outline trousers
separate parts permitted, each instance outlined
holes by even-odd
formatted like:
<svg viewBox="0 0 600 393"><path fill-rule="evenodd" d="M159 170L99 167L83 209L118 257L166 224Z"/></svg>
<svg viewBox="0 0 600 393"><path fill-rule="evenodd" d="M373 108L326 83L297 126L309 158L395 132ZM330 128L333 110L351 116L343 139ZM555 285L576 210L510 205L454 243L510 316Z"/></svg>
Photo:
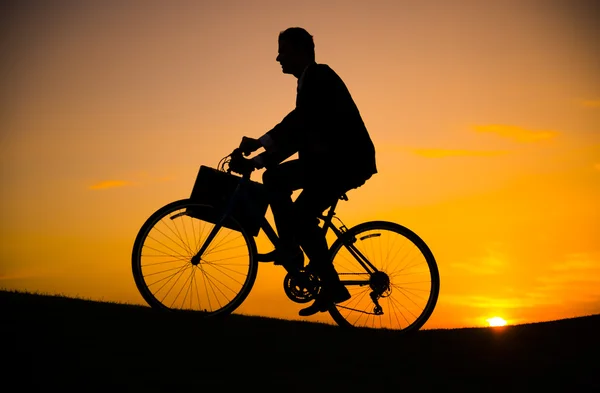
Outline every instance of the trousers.
<svg viewBox="0 0 600 393"><path fill-rule="evenodd" d="M339 278L329 257L328 248L324 230L320 226L317 217L333 204L342 194L352 188L338 181L330 175L310 167L300 160L294 159L268 168L263 174L263 183L266 189L280 242L279 246L285 251L294 250L300 246L310 261L310 267L320 277L324 284L339 282ZM302 190L293 202L292 198L292 192Z"/></svg>

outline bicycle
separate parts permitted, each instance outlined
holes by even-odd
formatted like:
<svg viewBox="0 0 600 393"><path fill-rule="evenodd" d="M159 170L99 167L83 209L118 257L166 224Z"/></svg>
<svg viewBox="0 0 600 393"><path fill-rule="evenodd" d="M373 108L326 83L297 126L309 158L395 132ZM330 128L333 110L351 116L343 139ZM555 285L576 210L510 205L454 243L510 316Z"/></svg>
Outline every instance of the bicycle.
<svg viewBox="0 0 600 393"><path fill-rule="evenodd" d="M262 229L276 250L279 238L265 216L268 205L263 184L250 180L251 170L238 176L232 173L230 162L244 158L238 148L220 161L216 169L206 166L201 166L190 198L172 202L159 209L146 220L136 237L132 254L132 270L136 285L145 301L153 308L165 310L194 310L206 317L215 317L229 314L241 305L250 292L257 276L258 263L274 261L258 252L254 238ZM325 234L330 230L337 236L329 250L333 264L352 296L348 301L330 306L328 312L336 323L343 327L367 327L397 330L406 333L419 330L431 316L439 295L440 278L435 258L426 243L416 234L404 226L388 221L368 221L348 229L334 213L339 200L349 200L344 192L319 219ZM318 277L303 268L296 269L283 266L287 271L284 281L284 290L289 299L298 303L306 303L317 297L321 287Z"/></svg>

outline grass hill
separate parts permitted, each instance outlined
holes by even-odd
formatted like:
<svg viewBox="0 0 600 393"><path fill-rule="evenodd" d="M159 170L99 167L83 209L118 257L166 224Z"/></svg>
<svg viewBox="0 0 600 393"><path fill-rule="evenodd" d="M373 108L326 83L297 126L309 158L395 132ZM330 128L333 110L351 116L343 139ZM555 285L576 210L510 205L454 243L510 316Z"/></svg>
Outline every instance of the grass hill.
<svg viewBox="0 0 600 393"><path fill-rule="evenodd" d="M0 291L0 327L2 335L3 381L4 391L221 392L401 392L418 391L455 392L600 391L599 343L600 315L500 328L473 328L420 331L408 337L393 332L364 329L347 330L323 324L234 315L218 320L202 320L194 313L164 313L145 307L16 292Z"/></svg>

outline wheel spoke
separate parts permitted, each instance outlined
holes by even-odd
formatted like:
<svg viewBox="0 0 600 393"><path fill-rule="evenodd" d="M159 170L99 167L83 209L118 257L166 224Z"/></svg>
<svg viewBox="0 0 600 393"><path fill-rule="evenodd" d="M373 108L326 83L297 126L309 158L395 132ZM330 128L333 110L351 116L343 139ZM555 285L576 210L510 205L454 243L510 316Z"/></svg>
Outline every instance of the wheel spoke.
<svg viewBox="0 0 600 393"><path fill-rule="evenodd" d="M154 271L156 272L146 274L144 277L150 277L156 275L165 273L170 271L177 270L179 271L173 274L176 275L182 268L186 266L186 264L183 265L178 267L172 268L167 269L159 271Z"/></svg>
<svg viewBox="0 0 600 393"><path fill-rule="evenodd" d="M230 313L236 309L246 297L255 280L257 264L255 257L256 247L253 239L232 219L227 227L221 227L199 260L192 259L214 227L214 223L208 222L198 217L216 217L212 207L198 204L189 200L182 200L165 206L149 218L140 231L135 241L132 263L133 271L138 288L143 297L152 307L202 311L208 316Z"/></svg>
<svg viewBox="0 0 600 393"><path fill-rule="evenodd" d="M161 252L167 256L169 256L178 257L184 260L188 258L188 255L184 255L161 242L149 236L148 238L155 241L157 243L161 245L174 253L175 254L166 254L163 252ZM145 248L153 251L160 252L162 251L158 249L148 245L145 245Z"/></svg>
<svg viewBox="0 0 600 393"><path fill-rule="evenodd" d="M333 264L353 297L330 311L332 317L340 324L344 325L391 329L405 331L418 330L430 316L436 303L439 289L439 275L435 261L430 253L423 254L421 250L429 250L424 242L413 233L403 227L393 223L379 221L364 223L350 229L344 239L357 239L354 245L369 261L377 270L372 273L367 272L347 249L339 238L332 247ZM357 281L352 276L365 278L368 285L361 286L349 285ZM377 303L381 306L382 315L378 314ZM371 297L371 292L375 295L376 303Z"/></svg>
<svg viewBox="0 0 600 393"><path fill-rule="evenodd" d="M142 266L146 267L160 265L171 263L182 263L183 261L179 259L175 259L177 260L169 260L160 262L146 263ZM143 255L145 256L143 257L155 257L153 256Z"/></svg>
<svg viewBox="0 0 600 393"><path fill-rule="evenodd" d="M245 272L241 272L237 270L232 269L223 264L206 263L203 265L212 267L222 272L225 270L242 276L245 277L247 273ZM244 266L239 264L237 265L234 266ZM242 283L239 284L242 285Z"/></svg>
<svg viewBox="0 0 600 393"><path fill-rule="evenodd" d="M402 322L400 321L398 317L398 313L403 317L407 324L407 325L411 323L410 322L404 315L400 309L396 303L395 305L393 298L388 298L388 302L390 314L394 313L393 314L395 318L397 323L400 327L402 326ZM393 311L397 309L397 313Z"/></svg>
<svg viewBox="0 0 600 393"><path fill-rule="evenodd" d="M177 275L177 278L173 284L169 289L166 294L162 297L161 302L162 303L170 293L171 291L175 286L181 277L182 273L186 270L192 266L193 265L184 265L184 267L178 272L174 275L166 282L165 282L161 288L168 284L175 275ZM158 292L157 290L157 294L160 290L160 288Z"/></svg>
<svg viewBox="0 0 600 393"><path fill-rule="evenodd" d="M237 294L237 291L233 289L228 285L224 283L215 276L212 274L204 270L203 269L204 272L211 281L213 281L213 280L220 284L234 294L234 295ZM239 281L233 279L231 280L238 282L239 284ZM226 296L223 292L219 290L224 296ZM226 276L230 278L232 277L228 276Z"/></svg>
<svg viewBox="0 0 600 393"><path fill-rule="evenodd" d="M179 297L181 293L186 286L188 281L191 279L193 272L193 266L191 270L190 268L190 274L189 276L183 284L177 295L174 300L173 299L172 306L173 306ZM182 306L185 305L185 300L187 297L187 289L182 302Z"/></svg>

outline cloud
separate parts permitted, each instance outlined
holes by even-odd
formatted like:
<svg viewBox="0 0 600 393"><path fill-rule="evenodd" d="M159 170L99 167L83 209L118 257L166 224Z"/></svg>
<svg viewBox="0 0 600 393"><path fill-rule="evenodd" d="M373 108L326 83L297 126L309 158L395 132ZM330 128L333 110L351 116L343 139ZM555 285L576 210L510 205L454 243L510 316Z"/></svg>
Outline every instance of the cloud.
<svg viewBox="0 0 600 393"><path fill-rule="evenodd" d="M480 294L445 294L445 302L464 307L498 309L510 308L515 309L536 307L544 305L567 305L577 303L599 302L600 296L599 286L600 282L600 252L576 253L565 255L562 260L549 266L545 272L535 278L535 283L526 291L517 296L487 296ZM453 268L459 268L475 275L486 275L500 273L506 265L501 254L490 253L488 257L469 263L459 263L449 264Z"/></svg>
<svg viewBox="0 0 600 393"><path fill-rule="evenodd" d="M499 136L514 140L518 142L536 142L553 139L559 134L559 132L550 130L531 130L516 126L504 125L476 125L472 127L479 133L489 133L496 134Z"/></svg>
<svg viewBox="0 0 600 393"><path fill-rule="evenodd" d="M565 255L563 260L550 266L547 272L536 278L540 285L534 287L533 291L542 295L559 299L563 298L564 294L568 292L570 300L585 301L590 301L600 298L600 290L598 290L600 282L600 253L577 253Z"/></svg>
<svg viewBox="0 0 600 393"><path fill-rule="evenodd" d="M414 148L409 150L413 153L424 157L431 158L454 157L485 157L496 156L506 154L506 151L484 150L451 149L429 148Z"/></svg>
<svg viewBox="0 0 600 393"><path fill-rule="evenodd" d="M552 265L551 270L562 271L587 270L593 270L599 268L598 263L594 261L590 255L586 253L575 253L566 255L564 261L559 262Z"/></svg>
<svg viewBox="0 0 600 393"><path fill-rule="evenodd" d="M448 264L451 268L463 270L473 275L492 275L500 273L504 271L507 264L505 261L506 257L498 252L490 250L486 256L482 257L473 258L466 262L456 262Z"/></svg>
<svg viewBox="0 0 600 393"><path fill-rule="evenodd" d="M0 273L0 281L11 280L15 280L27 278L30 278L31 276L24 274L15 273L9 274Z"/></svg>
<svg viewBox="0 0 600 393"><path fill-rule="evenodd" d="M452 263L449 265L451 268L463 270L473 275L491 275L499 273L498 269L492 266L488 266L480 264L456 263Z"/></svg>
<svg viewBox="0 0 600 393"><path fill-rule="evenodd" d="M131 185L132 183L128 181L118 180L108 180L106 181L102 181L94 184L88 187L88 189L93 190L98 190L112 188L122 187Z"/></svg>
<svg viewBox="0 0 600 393"><path fill-rule="evenodd" d="M462 295L446 294L444 298L444 303L465 307L483 309L518 309L535 307L541 305L556 304L555 300L545 297L547 296L540 297L530 296L528 293L518 297L500 297L473 295Z"/></svg>
<svg viewBox="0 0 600 393"><path fill-rule="evenodd" d="M595 99L597 100L584 100L580 103L585 107L592 108L600 108L600 99Z"/></svg>
<svg viewBox="0 0 600 393"><path fill-rule="evenodd" d="M95 183L87 187L90 190L101 190L113 188L117 188L133 186L146 186L161 183L174 181L177 177L173 175L151 175L145 172L135 173L126 176L134 180L108 180Z"/></svg>
<svg viewBox="0 0 600 393"><path fill-rule="evenodd" d="M14 271L12 270L8 272L0 272L0 283L7 282L5 281L39 279L44 278L53 277L56 272L52 270L44 267L17 267Z"/></svg>

